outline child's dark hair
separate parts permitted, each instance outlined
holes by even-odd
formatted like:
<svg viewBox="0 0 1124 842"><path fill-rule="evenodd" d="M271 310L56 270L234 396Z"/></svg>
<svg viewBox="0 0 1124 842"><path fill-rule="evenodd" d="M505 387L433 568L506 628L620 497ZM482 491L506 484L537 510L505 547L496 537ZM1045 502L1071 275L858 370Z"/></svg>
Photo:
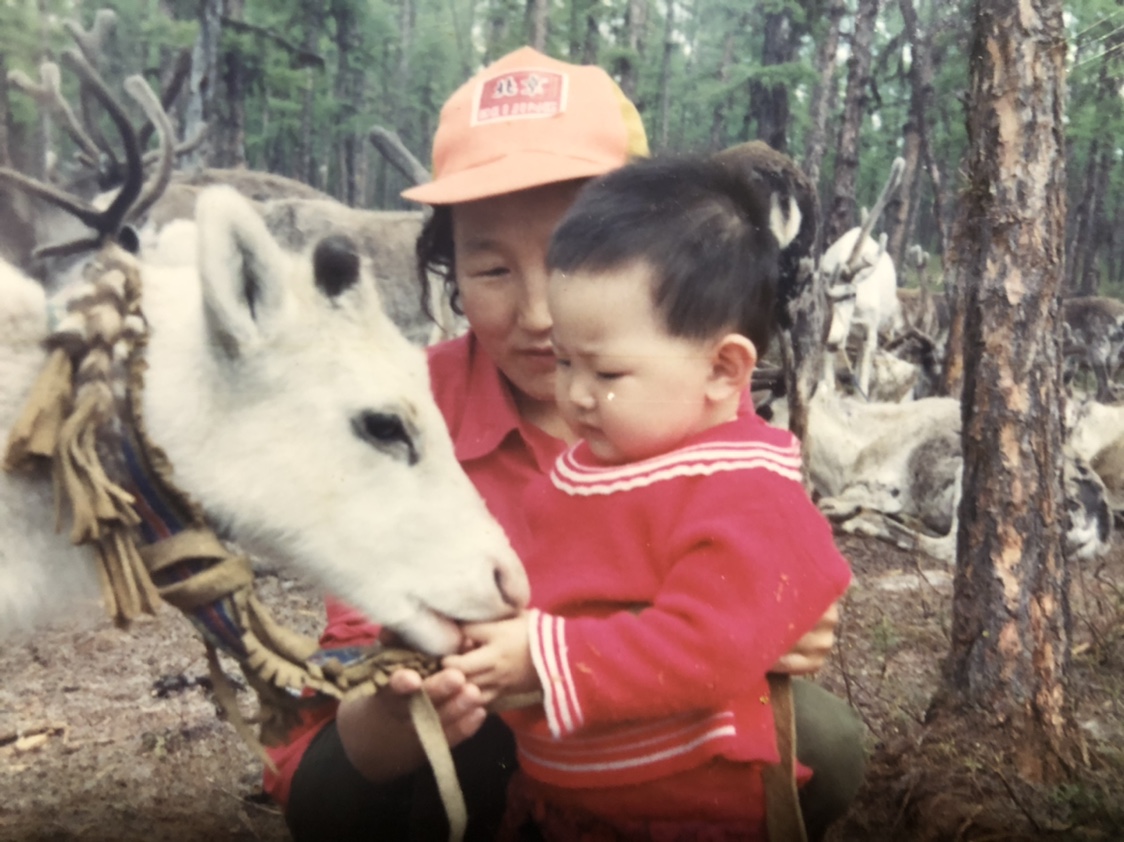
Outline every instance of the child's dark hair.
<svg viewBox="0 0 1124 842"><path fill-rule="evenodd" d="M703 340L727 331L738 332L752 340L760 356L766 352L774 324L774 305L777 292L779 246L769 227L769 196L758 186L748 183L722 164L709 159L684 157L640 160L593 181L584 188L553 235L546 261L552 270L608 272L639 260L647 264L654 274L653 301L671 335Z"/></svg>

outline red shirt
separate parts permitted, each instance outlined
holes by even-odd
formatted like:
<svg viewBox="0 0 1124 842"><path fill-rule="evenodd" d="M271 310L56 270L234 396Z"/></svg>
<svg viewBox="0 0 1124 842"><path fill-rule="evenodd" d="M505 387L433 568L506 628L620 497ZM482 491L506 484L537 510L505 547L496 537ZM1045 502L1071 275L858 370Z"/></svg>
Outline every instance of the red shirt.
<svg viewBox="0 0 1124 842"><path fill-rule="evenodd" d="M484 499L493 516L503 526L516 552L524 559L530 544L522 501L526 485L547 473L566 445L521 418L504 377L470 334L427 348L432 390L452 437L456 457ZM321 727L335 717L337 704L330 702L304 715L303 723L292 731L286 744L268 750L279 771L275 774L266 769L262 786L282 807L287 803L292 779L309 744ZM372 643L380 629L359 612L341 601L326 597L327 625L320 639L324 648Z"/></svg>
<svg viewBox="0 0 1124 842"><path fill-rule="evenodd" d="M550 788L551 798L613 817L763 822L758 763L778 762L766 673L845 591L850 579L850 567L834 546L830 526L808 498L801 481L799 446L794 437L748 414L697 435L672 452L631 464L601 465L581 443L561 456L550 474L529 486L524 505L537 543L526 559L532 590L531 653L545 692L544 705L504 715L516 731L521 769Z"/></svg>

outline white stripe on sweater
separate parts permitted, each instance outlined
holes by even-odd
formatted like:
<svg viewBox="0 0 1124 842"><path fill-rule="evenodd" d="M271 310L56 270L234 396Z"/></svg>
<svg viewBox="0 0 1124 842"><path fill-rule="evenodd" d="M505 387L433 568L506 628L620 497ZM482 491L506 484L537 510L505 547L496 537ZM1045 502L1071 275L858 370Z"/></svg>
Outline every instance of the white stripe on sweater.
<svg viewBox="0 0 1124 842"><path fill-rule="evenodd" d="M735 726L731 724L717 727L708 731L690 742L657 752L613 761L599 761L584 763L576 763L548 760L521 748L521 753L536 764L544 767L572 773L591 772L597 771L604 772L637 767L651 764L688 753L711 740L735 736L736 732Z"/></svg>
<svg viewBox="0 0 1124 842"><path fill-rule="evenodd" d="M583 723L583 718L568 663L563 619L533 608L530 613L529 640L532 662L539 677L544 693L544 709L551 734L556 738L572 732Z"/></svg>
<svg viewBox="0 0 1124 842"><path fill-rule="evenodd" d="M755 469L765 469L797 483L802 481L799 458L783 458L771 453L747 452L740 454L731 454L731 458L719 459L712 453L709 459L687 458L670 463L664 467L640 472L618 473L616 477L593 474L590 469L576 470L566 456L559 459L551 473L551 480L555 487L571 495L605 495L649 486L662 481L679 477L709 475L721 472Z"/></svg>

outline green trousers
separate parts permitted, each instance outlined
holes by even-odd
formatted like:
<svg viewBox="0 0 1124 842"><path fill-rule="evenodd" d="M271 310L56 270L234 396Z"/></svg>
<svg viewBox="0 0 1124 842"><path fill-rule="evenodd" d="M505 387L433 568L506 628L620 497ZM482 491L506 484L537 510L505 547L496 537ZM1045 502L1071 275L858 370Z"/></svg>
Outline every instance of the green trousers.
<svg viewBox="0 0 1124 842"><path fill-rule="evenodd" d="M864 775L866 760L863 744L863 725L855 711L844 701L821 687L806 680L796 679L792 680L796 741L796 754L799 761L814 771L813 777L799 792L801 810L810 842L822 839L829 825L845 813L856 796Z"/></svg>

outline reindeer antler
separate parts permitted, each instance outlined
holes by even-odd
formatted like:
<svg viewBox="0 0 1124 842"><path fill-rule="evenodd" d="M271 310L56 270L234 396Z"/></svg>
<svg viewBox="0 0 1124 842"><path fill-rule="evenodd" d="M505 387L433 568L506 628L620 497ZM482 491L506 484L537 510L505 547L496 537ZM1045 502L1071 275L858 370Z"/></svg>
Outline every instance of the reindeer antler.
<svg viewBox="0 0 1124 842"><path fill-rule="evenodd" d="M50 62L43 62L40 66L40 85L36 83L22 71L13 70L8 73L8 81L43 107L61 115L64 128L86 156L96 161L100 151L95 142L83 128L70 105L62 95L60 73L57 64Z"/></svg>
<svg viewBox="0 0 1124 842"><path fill-rule="evenodd" d="M857 262L863 250L863 245L892 195L900 186L904 170L905 163L903 158L898 157L893 160L890 173L874 206L864 220L859 234L851 253L845 263L848 274L853 274L858 268Z"/></svg>
<svg viewBox="0 0 1124 842"><path fill-rule="evenodd" d="M191 50L186 48L179 53L170 73L161 82L160 105L164 112L169 111L179 94L189 76L192 64ZM142 149L146 147L156 127L156 122L151 120L143 126L138 134L138 141ZM193 142L201 142L202 138L201 132ZM179 146L176 153L180 153Z"/></svg>
<svg viewBox="0 0 1124 842"><path fill-rule="evenodd" d="M116 29L117 17L116 12L108 8L98 10L95 14L94 21L89 30L84 30L76 21L66 20L63 24L87 61L93 67L98 67L107 40Z"/></svg>
<svg viewBox="0 0 1124 842"><path fill-rule="evenodd" d="M100 210L76 197L10 169L0 167L0 180L59 207L71 214L96 232L94 236L40 247L33 252L33 257L62 256L97 247L109 238L115 236L142 189L143 172L141 156L136 134L123 109L114 98L99 75L78 51L68 48L62 55L63 62L78 75L82 82L106 110L121 136L127 167L125 181L107 209ZM137 83L130 82L130 95L137 97ZM147 83L135 76L140 85L147 89ZM148 89L149 98L155 102L155 95ZM149 108L142 102L142 107Z"/></svg>
<svg viewBox="0 0 1124 842"><path fill-rule="evenodd" d="M107 41L116 28L117 19L115 11L108 9L101 9L96 12L94 20L89 30L84 30L77 21L67 19L62 24L91 68L98 68ZM112 147L103 134L92 112L91 98L98 99L89 86L83 82L80 87L79 98L83 121L100 154L94 154L90 163L95 170L100 170L99 159L104 154L108 172L115 173L119 170L120 164Z"/></svg>
<svg viewBox="0 0 1124 842"><path fill-rule="evenodd" d="M99 225L90 226L99 232L99 243L117 232L127 213L142 189L143 167L138 139L135 131L119 102L112 95L100 75L80 53L72 48L62 52L62 61L80 77L83 84L106 111L119 133L124 150L126 171L125 180L114 199L104 213Z"/></svg>
<svg viewBox="0 0 1124 842"><path fill-rule="evenodd" d="M155 128L160 142L158 165L157 171L150 180L146 182L137 200L128 209L128 219L136 219L142 216L163 193L170 182L175 154L173 131L170 120L160 101L142 76L134 75L127 78L124 83L125 90L140 106Z"/></svg>

